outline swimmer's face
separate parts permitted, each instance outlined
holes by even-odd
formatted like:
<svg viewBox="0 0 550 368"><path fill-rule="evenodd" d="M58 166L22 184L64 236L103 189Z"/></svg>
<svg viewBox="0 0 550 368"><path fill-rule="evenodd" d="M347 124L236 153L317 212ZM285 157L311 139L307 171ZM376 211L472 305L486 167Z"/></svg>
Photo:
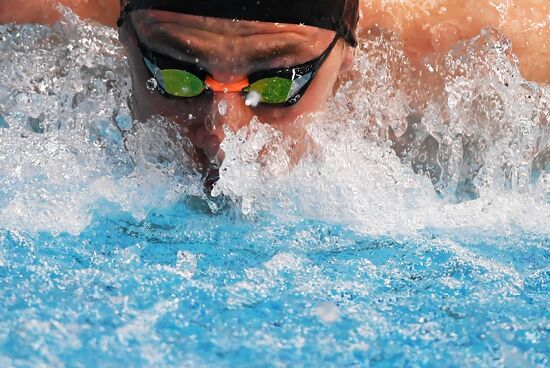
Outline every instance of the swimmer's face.
<svg viewBox="0 0 550 368"><path fill-rule="evenodd" d="M248 124L255 115L260 122L270 124L284 132L291 130L291 124L301 115L321 110L332 93L339 74L351 66L351 49L344 41L340 40L323 63L305 94L296 104L289 106L272 106L265 104L248 106L242 92L213 92L190 98L171 98L145 87L152 74L143 63L143 56L136 42L136 36L147 47L156 53L181 61L196 64L207 71L210 76L220 83L233 83L241 81L254 72L299 65L319 57L329 46L335 35L333 31L307 26L241 21L184 15L170 12L149 10L145 11L135 11L130 15L133 28L127 21L120 31L121 39L127 48L133 81L136 115L143 120L154 115L165 116L178 123L197 149L202 161L213 161L219 158L219 144L224 137L223 126L227 126L235 131Z"/></svg>

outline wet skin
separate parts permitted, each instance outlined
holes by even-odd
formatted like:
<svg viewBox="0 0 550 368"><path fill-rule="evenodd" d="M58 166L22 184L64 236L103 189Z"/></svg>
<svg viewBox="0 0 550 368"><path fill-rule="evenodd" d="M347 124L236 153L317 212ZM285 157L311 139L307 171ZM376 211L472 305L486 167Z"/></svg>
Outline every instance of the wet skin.
<svg viewBox="0 0 550 368"><path fill-rule="evenodd" d="M195 98L171 98L146 88L146 82L152 76L143 63L143 57L137 46L136 37L154 51L178 60L195 63L205 68L214 79L222 83L232 83L242 80L253 72L275 68L295 66L316 58L328 47L335 35L333 31L304 26L227 20L192 16L161 11L134 11L131 16L133 28L128 21L120 30L120 39L127 49L134 88L134 109L139 119L144 120L152 116L160 115L175 121L196 148L196 156L204 168L221 160L223 154L218 147L224 136L223 125L235 131L246 125L256 116L260 122L270 124L285 134L292 136L301 135L301 130L293 123L298 117L320 110L332 94L338 75L351 68L353 51L342 39L338 43L320 69L307 91L297 104L288 107L272 106L260 104L256 107L247 106L241 92L210 92Z"/></svg>

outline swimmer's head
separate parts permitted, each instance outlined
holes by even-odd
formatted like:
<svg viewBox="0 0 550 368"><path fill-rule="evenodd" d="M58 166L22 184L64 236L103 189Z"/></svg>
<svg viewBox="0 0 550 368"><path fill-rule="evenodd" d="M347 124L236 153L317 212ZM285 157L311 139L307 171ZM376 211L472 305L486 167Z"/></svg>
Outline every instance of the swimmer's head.
<svg viewBox="0 0 550 368"><path fill-rule="evenodd" d="M134 88L134 107L139 119L146 119L153 115L161 115L176 121L195 146L198 159L205 168L219 163L223 153L219 151L219 144L224 136L224 125L235 131L246 125L256 116L260 122L271 124L285 133L296 133L292 123L299 116L320 110L332 95L339 74L349 69L352 63L352 49L356 43L354 35L358 17L358 0L325 1L321 0L239 0L223 3L218 0L184 1L156 0L133 0L126 5L119 23L121 39L128 50Z"/></svg>

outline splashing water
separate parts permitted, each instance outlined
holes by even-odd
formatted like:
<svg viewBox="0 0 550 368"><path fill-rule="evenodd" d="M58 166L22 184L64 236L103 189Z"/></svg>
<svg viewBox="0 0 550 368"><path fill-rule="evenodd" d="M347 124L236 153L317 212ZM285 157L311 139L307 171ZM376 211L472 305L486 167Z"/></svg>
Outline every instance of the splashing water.
<svg viewBox="0 0 550 368"><path fill-rule="evenodd" d="M407 62L399 42L387 34L376 34L365 44L357 65L360 77L342 87L327 113L317 115L307 129L312 148L296 167L291 167L284 140L279 132L269 126L256 122L236 133L228 132L222 147L226 156L214 194L224 194L240 201L244 212L259 211L319 219L348 225L371 234L410 234L425 228L476 228L505 234L517 226L525 230L547 232L550 221L548 164L545 160L550 149L548 118L550 114L550 89L524 80L519 75L516 62L509 55L510 45L500 36L488 30L475 39L458 45L434 65L442 85L439 90L418 86L415 91L429 91L423 96L406 96L407 79L412 79L413 69ZM393 145L383 137L398 134ZM399 66L397 72L387 68L391 64Z"/></svg>
<svg viewBox="0 0 550 368"><path fill-rule="evenodd" d="M81 232L90 222L90 213L107 202L131 213L138 218L143 217L149 208L173 202L181 193L196 194L203 192L182 146L186 144L181 137L177 142L168 138L169 124L160 122L150 126L134 123L126 100L130 91L127 67L121 57L121 50L112 31L82 24L73 19L73 23L60 24L53 30L46 27L24 27L4 26L2 30L2 54L1 72L5 79L0 86L0 112L7 127L0 131L2 141L0 161L1 178L0 215L2 226L27 229L32 231Z"/></svg>
<svg viewBox="0 0 550 368"><path fill-rule="evenodd" d="M81 22L68 12L65 21L52 28L40 26L0 26L0 332L0 366L214 366L310 366L316 364L339 366L454 366L458 360L466 366L548 366L550 226L550 88L523 80L507 40L490 29L430 62L424 79L406 58L399 40L392 33L373 31L361 46L352 80L342 84L327 110L294 123L305 126L306 137L299 142L256 120L235 133L226 127L225 158L211 195L231 204L229 210L210 213L220 203L204 195L202 179L188 155L190 144L169 121L158 118L144 123L132 120L129 71L114 30ZM303 152L299 161L293 153L299 146Z"/></svg>

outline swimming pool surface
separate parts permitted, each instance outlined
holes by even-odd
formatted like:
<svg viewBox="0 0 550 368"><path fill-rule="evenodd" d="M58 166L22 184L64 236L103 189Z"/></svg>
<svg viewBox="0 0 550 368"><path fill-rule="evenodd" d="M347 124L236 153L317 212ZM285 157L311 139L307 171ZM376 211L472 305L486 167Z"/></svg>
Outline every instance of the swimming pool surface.
<svg viewBox="0 0 550 368"><path fill-rule="evenodd" d="M127 100L130 86L126 64L113 31L83 23L68 14L68 19L53 29L37 26L0 26L0 367L501 367L548 367L550 363L550 130L550 89L520 79L516 65L503 55L508 44L489 31L463 44L438 61L447 74L444 96L429 96L422 119L413 117L407 103L413 97L389 86L388 60L403 64L404 80L408 69L398 42L389 34L372 35L356 63L362 79L342 86L329 113L317 116L307 131L314 145L295 166L284 152L288 142L269 126L256 122L236 133L228 132L222 147L227 155L213 197L204 195L202 183L181 148L184 141L170 138L170 123L159 119L148 122L133 122ZM391 148L376 124L390 121L394 133L410 139L408 145L399 140ZM459 78L454 73L465 64L472 67Z"/></svg>

